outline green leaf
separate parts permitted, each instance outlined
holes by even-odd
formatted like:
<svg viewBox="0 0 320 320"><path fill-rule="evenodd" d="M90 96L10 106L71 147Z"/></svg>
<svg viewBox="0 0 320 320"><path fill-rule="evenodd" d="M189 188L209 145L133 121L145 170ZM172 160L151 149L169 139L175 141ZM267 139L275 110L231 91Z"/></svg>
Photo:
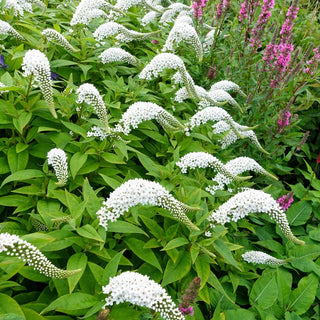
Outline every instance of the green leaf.
<svg viewBox="0 0 320 320"><path fill-rule="evenodd" d="M169 284L177 281L181 279L188 274L191 268L191 260L190 255L185 252L186 251L181 251L179 257L175 263L170 259L168 261L163 277L162 286L164 287Z"/></svg>
<svg viewBox="0 0 320 320"><path fill-rule="evenodd" d="M89 156L80 152L76 152L72 157L70 161L70 168L73 179L75 178L78 172L84 164L85 164L88 157Z"/></svg>
<svg viewBox="0 0 320 320"><path fill-rule="evenodd" d="M87 224L83 226L82 227L77 229L77 233L81 236L85 238L92 239L100 242L104 242L100 235L91 225Z"/></svg>
<svg viewBox="0 0 320 320"><path fill-rule="evenodd" d="M114 277L116 275L121 258L125 250L123 250L115 255L110 261L104 270L102 278L102 281L103 285L107 285L109 283L109 279L110 277Z"/></svg>
<svg viewBox="0 0 320 320"><path fill-rule="evenodd" d="M161 172L158 165L148 157L142 154L137 154L139 160L145 169L148 170L148 174L153 176L156 177L161 177Z"/></svg>
<svg viewBox="0 0 320 320"><path fill-rule="evenodd" d="M198 257L195 262L195 266L198 277L200 277L201 281L201 285L200 289L204 287L208 280L210 275L210 261L207 256L203 255L202 255Z"/></svg>
<svg viewBox="0 0 320 320"><path fill-rule="evenodd" d="M162 251L170 250L178 247L183 246L189 243L190 242L186 239L182 237L178 237L168 242L164 248L163 247Z"/></svg>
<svg viewBox="0 0 320 320"><path fill-rule="evenodd" d="M276 280L276 276L274 272L267 271L263 273L261 277L255 282L253 286L249 296L251 304L258 304L263 310L267 309L273 305L276 301L278 297L278 288Z"/></svg>
<svg viewBox="0 0 320 320"><path fill-rule="evenodd" d="M135 309L131 306L129 306L126 302L125 304L115 305L113 306L110 314L108 318L108 319L113 320L137 320L141 319L140 316L141 314L145 312L146 311L140 311Z"/></svg>
<svg viewBox="0 0 320 320"><path fill-rule="evenodd" d="M142 229L128 222L119 220L118 221L112 222L108 224L108 232L126 233L130 234L131 233L145 234L144 235L148 236Z"/></svg>
<svg viewBox="0 0 320 320"><path fill-rule="evenodd" d="M68 314L73 315L78 313L76 311L80 310L82 314L83 309L86 309L91 307L100 301L95 297L91 295L84 293L78 292L76 293L67 294L62 296L61 296L55 300L47 307L42 310L41 314L44 314L50 311L54 310Z"/></svg>
<svg viewBox="0 0 320 320"><path fill-rule="evenodd" d="M301 279L298 284L298 287L291 293L288 306L288 310L294 310L299 315L303 314L309 309L313 302L315 298L316 293L318 286L318 277L311 273L310 275Z"/></svg>
<svg viewBox="0 0 320 320"><path fill-rule="evenodd" d="M208 283L219 292L224 296L232 303L234 303L234 301L229 297L227 293L224 289L219 280L214 273L211 272L208 279Z"/></svg>
<svg viewBox="0 0 320 320"><path fill-rule="evenodd" d="M226 262L234 266L235 267L239 270L241 270L234 258L229 248L225 242L221 239L217 239L213 244L213 246L217 252Z"/></svg>
<svg viewBox="0 0 320 320"><path fill-rule="evenodd" d="M28 124L32 117L32 113L28 113L24 111L17 117L19 118L13 118L13 123L15 127L19 132L21 134L23 134L23 131L26 125Z"/></svg>
<svg viewBox="0 0 320 320"><path fill-rule="evenodd" d="M12 320L15 319L23 319L25 320L25 316L22 310L17 302L9 296L5 294L1 293L0 294L0 319L4 319L4 315L9 314L13 314L17 317L15 318L11 318Z"/></svg>
<svg viewBox="0 0 320 320"><path fill-rule="evenodd" d="M5 206L14 207L18 207L18 206L26 204L28 202L28 198L23 196L17 195L10 195L6 196L0 197L0 205Z"/></svg>
<svg viewBox="0 0 320 320"><path fill-rule="evenodd" d="M45 318L39 314L35 311L31 309L23 307L22 308L22 309L26 318L26 320L46 320L46 318Z"/></svg>
<svg viewBox="0 0 320 320"><path fill-rule="evenodd" d="M312 212L312 205L307 201L300 201L300 202L293 204L286 212L287 217L290 225L294 226L303 225L305 224L310 217Z"/></svg>
<svg viewBox="0 0 320 320"><path fill-rule="evenodd" d="M80 253L76 253L69 258L67 265L67 269L70 270L75 270L80 269L82 270L78 273L70 277L68 277L69 293L72 293L83 274L85 270L87 263L87 256L83 253L78 252Z"/></svg>
<svg viewBox="0 0 320 320"><path fill-rule="evenodd" d="M44 177L44 173L42 171L33 169L27 169L25 170L17 171L7 177L2 183L0 188L1 188L7 183L14 181L20 181L37 178L41 178Z"/></svg>
<svg viewBox="0 0 320 320"><path fill-rule="evenodd" d="M131 251L137 256L144 261L152 265L162 272L162 270L161 266L152 249L148 248L144 248L144 244L145 242L141 240L133 238L129 238L125 240L125 242Z"/></svg>
<svg viewBox="0 0 320 320"><path fill-rule="evenodd" d="M61 121L64 126L70 130L70 131L80 135L85 138L87 137L87 131L83 128L73 123L69 122Z"/></svg>
<svg viewBox="0 0 320 320"><path fill-rule="evenodd" d="M125 163L118 155L111 153L106 152L101 155L102 158L109 163L118 164L125 164Z"/></svg>
<svg viewBox="0 0 320 320"><path fill-rule="evenodd" d="M87 178L84 180L83 187L83 193L84 199L86 202L86 208L91 217L94 219L97 217L96 214L96 213L100 208L101 204L100 201L95 192L90 185L90 184Z"/></svg>
<svg viewBox="0 0 320 320"><path fill-rule="evenodd" d="M289 272L281 268L277 268L277 273L278 293L278 299L280 306L284 309L288 302L291 291L292 283L292 274Z"/></svg>
<svg viewBox="0 0 320 320"><path fill-rule="evenodd" d="M228 310L224 311L225 319L228 320L237 320L242 319L251 320L255 320L256 318L254 313L248 310L242 309L237 309L235 310Z"/></svg>
<svg viewBox="0 0 320 320"><path fill-rule="evenodd" d="M27 150L17 153L16 150L15 146L11 146L8 151L7 158L10 170L13 173L17 171L23 170L26 168L29 158L29 154Z"/></svg>

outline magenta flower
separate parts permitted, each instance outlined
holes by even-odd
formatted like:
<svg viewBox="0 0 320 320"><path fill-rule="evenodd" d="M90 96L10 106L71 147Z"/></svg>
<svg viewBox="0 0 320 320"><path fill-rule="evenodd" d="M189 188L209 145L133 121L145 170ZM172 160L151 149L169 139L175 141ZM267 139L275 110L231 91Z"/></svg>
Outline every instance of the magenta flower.
<svg viewBox="0 0 320 320"><path fill-rule="evenodd" d="M248 18L248 13L246 7L246 2L244 2L241 4L241 8L239 14L239 21L243 21L246 18Z"/></svg>
<svg viewBox="0 0 320 320"><path fill-rule="evenodd" d="M282 131L284 127L288 126L290 122L291 115L290 111L285 111L280 113L280 116L277 122L278 127L280 132Z"/></svg>
<svg viewBox="0 0 320 320"><path fill-rule="evenodd" d="M193 13L194 18L198 20L202 17L202 8L204 8L209 0L197 0L193 2L192 6L191 6L194 12Z"/></svg>
<svg viewBox="0 0 320 320"><path fill-rule="evenodd" d="M192 315L194 315L194 311L192 306L187 307L189 308L180 308L179 306L179 312L180 310L181 314L185 316L186 315L194 316Z"/></svg>
<svg viewBox="0 0 320 320"><path fill-rule="evenodd" d="M213 68L209 68L207 75L207 77L211 80L213 80L216 76L216 66L211 67Z"/></svg>
<svg viewBox="0 0 320 320"><path fill-rule="evenodd" d="M293 197L293 192L290 192L283 196L278 199L277 202L283 210L287 210L290 206L294 200Z"/></svg>
<svg viewBox="0 0 320 320"><path fill-rule="evenodd" d="M218 20L219 19L221 18L223 14L227 9L230 5L229 0L220 0L217 6L216 12L216 16Z"/></svg>
<svg viewBox="0 0 320 320"><path fill-rule="evenodd" d="M314 70L316 70L318 65L320 61L320 56L319 47L313 50L314 54L313 58L309 60L305 63L308 65L304 70L305 73L312 75L314 74Z"/></svg>
<svg viewBox="0 0 320 320"><path fill-rule="evenodd" d="M189 315L193 316L194 312L193 307L190 305L196 300L200 286L201 278L197 277L190 282L183 295L182 298L183 301L179 304L178 308L182 315Z"/></svg>

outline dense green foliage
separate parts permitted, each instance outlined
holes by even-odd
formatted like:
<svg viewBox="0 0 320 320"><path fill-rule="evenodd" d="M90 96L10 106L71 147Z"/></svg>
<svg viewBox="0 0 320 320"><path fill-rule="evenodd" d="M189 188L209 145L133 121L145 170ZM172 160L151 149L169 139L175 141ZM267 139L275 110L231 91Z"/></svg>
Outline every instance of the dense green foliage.
<svg viewBox="0 0 320 320"><path fill-rule="evenodd" d="M298 15L293 28L296 59L293 68L300 62L300 71L274 88L270 87L271 74L263 70L263 52L275 33L275 29L283 24L290 1L277 1L261 40L262 47L253 51L246 38L255 22L239 21L240 2L233 0L221 18L214 18L218 1L209 0L200 20L194 19L194 24L202 44L209 30L207 25L216 27L214 42L201 61L191 44L179 43L174 53L182 59L195 84L209 90L212 84L222 80L229 80L239 85L248 98L232 92L233 97L244 111L226 103L221 105L239 125L252 127L266 153L258 149L248 138L239 139L223 150L219 141L225 134L214 134L211 122L195 128L187 136L183 129L169 130L153 120L143 121L127 135L121 134L109 135L104 140L86 135L92 126L103 126L92 106L84 102L78 103L77 89L84 83L93 84L102 96L108 112L108 126L113 129L131 104L140 101L157 103L184 125L199 110L196 98L179 103L174 100L179 84L174 87L172 77L176 71L168 70L152 81L139 79L140 72L163 48L173 23L161 24L158 17L146 26L141 26L141 19L151 8L135 5L116 21L129 29L145 33L154 32L150 38L121 43L121 47L138 59L136 66L123 62L102 63L99 55L107 48L117 46L115 37L109 37L99 46L92 33L106 20L102 17L94 19L86 26L82 24L69 25L79 2L45 0L43 8L33 4L33 12L15 15L14 9L5 8L6 1L0 1L0 19L9 23L25 39L21 40L9 35L2 35L0 54L5 58L0 71L0 80L4 85L0 99L0 232L14 234L34 245L57 267L70 270L81 269L79 273L65 279L54 279L47 277L15 257L0 254L0 320L48 320L95 319L105 303L102 288L114 276L128 270L145 274L161 285L178 305L185 288L197 276L201 278L201 287L193 307L195 320L274 319L299 320L320 318L320 243L320 179L318 166L320 147L319 69L311 74L302 71L313 55L308 46L318 47L320 28L317 1L301 1ZM110 222L107 232L100 224L96 214L105 199L127 180L141 178L159 183L176 199L196 210L185 213L200 231L192 230L162 207L137 205L114 222ZM286 239L276 222L266 214L251 213L243 219L214 227L208 237L210 214L244 187L265 191L275 199L293 191L294 202L286 213L293 234L306 244L301 246ZM217 171L212 168L199 168L183 173L176 163L189 152L207 152L225 163L237 157L246 156L255 160L266 170L279 179L250 172L250 179L230 183L229 189L219 190L213 195L206 191ZM38 49L49 59L51 71L59 75L53 82L53 96L56 119L49 109L41 88L33 76L24 77L22 67L24 56L29 49ZM147 309L125 303L110 307L111 312L100 319L160 319L159 315ZM52 166L48 165L47 154L52 148L61 148L67 153L69 177L65 186L59 186ZM279 267L248 263L240 256L248 250L260 250L280 259L288 259L287 263ZM49 40L40 33L48 27L61 33L76 50L69 50ZM289 106L292 116L289 124L280 131L277 122L282 110ZM170 2L162 0L162 4L166 9Z"/></svg>

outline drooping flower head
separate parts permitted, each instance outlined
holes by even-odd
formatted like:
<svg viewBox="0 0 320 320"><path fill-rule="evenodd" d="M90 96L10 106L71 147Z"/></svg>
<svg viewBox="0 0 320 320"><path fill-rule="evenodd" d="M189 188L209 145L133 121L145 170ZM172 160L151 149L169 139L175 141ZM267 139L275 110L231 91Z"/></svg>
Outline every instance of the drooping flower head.
<svg viewBox="0 0 320 320"><path fill-rule="evenodd" d="M293 234L291 230L285 213L277 202L268 194L260 190L249 189L238 193L232 197L211 213L208 219L212 224L213 228L215 223L223 224L233 221L237 222L238 220L243 218L250 213L267 213L278 225L283 233L288 239L297 244L304 244L304 241L297 239Z"/></svg>
<svg viewBox="0 0 320 320"><path fill-rule="evenodd" d="M126 135L130 134L131 128L137 128L140 123L144 121L151 120L155 119L165 129L170 130L174 130L183 129L183 125L177 120L167 111L165 109L154 103L148 102L136 102L130 106L122 116L115 128L114 132L121 132Z"/></svg>
<svg viewBox="0 0 320 320"><path fill-rule="evenodd" d="M210 91L219 90L223 90L227 92L236 92L246 98L247 97L245 93L240 89L239 85L231 81L227 80L222 80L215 83L211 86Z"/></svg>
<svg viewBox="0 0 320 320"><path fill-rule="evenodd" d="M64 270L60 269L55 266L34 246L28 242L22 239L16 235L12 235L8 233L0 233L0 253L3 252L9 256L13 256L18 258L22 260L32 267L48 277L61 279L64 278L69 277L81 271L81 269L75 270Z"/></svg>
<svg viewBox="0 0 320 320"><path fill-rule="evenodd" d="M289 260L290 259L283 260L285 259L279 259L275 258L270 255L260 251L249 251L242 254L242 257L246 262L251 263L261 264L276 265L282 265L288 262Z"/></svg>
<svg viewBox="0 0 320 320"><path fill-rule="evenodd" d="M78 98L77 103L80 103L85 102L93 106L94 110L101 121L108 129L108 115L106 107L101 96L99 92L93 84L86 83L81 85L80 86L77 90Z"/></svg>
<svg viewBox="0 0 320 320"><path fill-rule="evenodd" d="M138 59L132 55L121 48L108 48L99 55L99 57L104 64L114 62L119 62L121 61L126 62L135 66L139 63Z"/></svg>
<svg viewBox="0 0 320 320"><path fill-rule="evenodd" d="M182 222L191 229L198 230L198 229L189 219L185 214L185 212L197 210L199 208L192 208L178 201L163 187L158 183L138 178L136 179L129 180L116 189L111 193L97 213L100 221L100 225L107 229L109 221L115 221L132 207L133 207L139 204L144 205L152 205L161 207L170 211L174 217L178 218Z"/></svg>
<svg viewBox="0 0 320 320"><path fill-rule="evenodd" d="M103 287L102 286L103 293L107 295L105 299L106 303L104 307L113 305L114 303L119 304L119 303L128 302L138 306L145 307L160 313L161 317L167 320L184 320L183 316L175 305L171 298L161 286L147 276L136 272L126 271L117 276L109 278L109 284Z"/></svg>
<svg viewBox="0 0 320 320"><path fill-rule="evenodd" d="M23 59L22 66L23 71L24 69L24 75L25 77L33 75L38 83L41 91L44 97L48 104L49 109L52 115L57 119L57 116L54 105L53 96L53 92L52 85L50 67L49 62L46 56L40 51L35 49L32 49L27 51Z"/></svg>
<svg viewBox="0 0 320 320"><path fill-rule="evenodd" d="M58 148L54 148L49 151L47 155L48 163L48 164L53 166L58 181L57 185L59 186L63 186L67 183L68 175L68 169L67 158L66 154L62 149Z"/></svg>
<svg viewBox="0 0 320 320"><path fill-rule="evenodd" d="M192 9L188 6L181 3L172 3L162 15L160 19L160 24L166 24L174 21L174 17L179 13L183 11L187 13L191 13Z"/></svg>
<svg viewBox="0 0 320 320"><path fill-rule="evenodd" d="M73 47L66 39L64 36L57 31L53 29L48 28L44 30L43 30L41 34L46 37L47 40L59 45L65 49L70 52L77 52L78 50Z"/></svg>

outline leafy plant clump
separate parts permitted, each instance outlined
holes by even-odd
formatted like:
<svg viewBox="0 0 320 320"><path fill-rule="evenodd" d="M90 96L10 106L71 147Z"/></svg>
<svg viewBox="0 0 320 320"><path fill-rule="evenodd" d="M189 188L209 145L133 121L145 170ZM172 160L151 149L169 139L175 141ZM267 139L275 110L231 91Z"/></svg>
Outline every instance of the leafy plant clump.
<svg viewBox="0 0 320 320"><path fill-rule="evenodd" d="M162 1L158 0L3 0L0 6L0 319L35 320L107 319L111 320L182 319L211 320L260 319L306 320L319 318L320 236L320 198L319 73L320 49L319 4L313 1L233 0Z"/></svg>

